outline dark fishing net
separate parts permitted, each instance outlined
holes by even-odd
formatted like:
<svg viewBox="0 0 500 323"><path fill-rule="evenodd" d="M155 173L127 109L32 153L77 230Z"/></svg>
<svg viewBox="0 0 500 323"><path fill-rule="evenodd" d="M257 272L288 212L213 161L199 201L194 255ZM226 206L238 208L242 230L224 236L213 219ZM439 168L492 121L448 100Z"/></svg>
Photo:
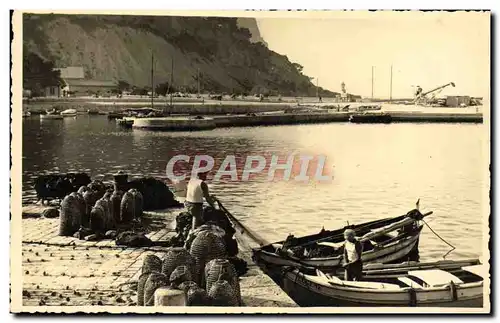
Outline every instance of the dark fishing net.
<svg viewBox="0 0 500 323"><path fill-rule="evenodd" d="M144 257L142 268L142 273L155 272L161 273L162 266L162 262L161 260L158 256L151 254L149 254Z"/></svg>
<svg viewBox="0 0 500 323"><path fill-rule="evenodd" d="M163 265L161 271L164 274L170 277L171 274L177 267L182 265L187 266L193 277L196 272L195 259L191 255L185 248L181 247L175 247L169 249L165 256L163 260Z"/></svg>
<svg viewBox="0 0 500 323"><path fill-rule="evenodd" d="M169 284L169 278L164 274L152 272L146 281L144 288L144 306L154 306L154 294L157 289L161 287L168 286Z"/></svg>
<svg viewBox="0 0 500 323"><path fill-rule="evenodd" d="M90 215L92 209L95 204L96 200L93 192L89 190L88 190L83 194L83 198L85 202L86 206L86 212L84 216L82 218L82 225L86 227L90 226L89 225Z"/></svg>
<svg viewBox="0 0 500 323"><path fill-rule="evenodd" d="M134 217L137 219L141 217L142 217L143 211L143 195L136 189L132 189L128 191L131 192L133 194L134 198L134 204L135 208L134 213Z"/></svg>
<svg viewBox="0 0 500 323"><path fill-rule="evenodd" d="M186 266L182 265L183 266L178 266L171 274L169 278L169 279L171 286L175 287L177 288L181 283L192 280L192 274L190 269Z"/></svg>
<svg viewBox="0 0 500 323"><path fill-rule="evenodd" d="M120 223L121 217L121 212L120 208L122 197L123 195L121 191L114 191L110 199L113 211L114 222L116 223Z"/></svg>
<svg viewBox="0 0 500 323"><path fill-rule="evenodd" d="M194 280L201 286L205 286L205 281L204 272L205 266L210 260L219 258L222 259L226 258L226 253L225 249L224 244L220 237L210 231L203 231L198 234L191 245L190 252L195 260L196 267L195 278Z"/></svg>
<svg viewBox="0 0 500 323"><path fill-rule="evenodd" d="M146 273L142 273L138 280L137 293L137 305L140 306L144 306L144 290L145 284L147 280L151 274L151 272L144 272Z"/></svg>
<svg viewBox="0 0 500 323"><path fill-rule="evenodd" d="M189 288L186 294L187 304L189 306L209 306L211 303L209 296L205 290L197 286L191 286L193 287Z"/></svg>
<svg viewBox="0 0 500 323"><path fill-rule="evenodd" d="M78 200L73 195L67 195L63 200L61 204L61 208L59 230L59 236L71 236L79 229L81 220L80 207Z"/></svg>
<svg viewBox="0 0 500 323"><path fill-rule="evenodd" d="M212 306L239 306L238 298L235 292L228 281L220 280L213 284L208 294L210 298Z"/></svg>
<svg viewBox="0 0 500 323"><path fill-rule="evenodd" d="M127 192L123 195L120 207L121 221L119 222L126 223L131 222L135 217L135 198L134 196L131 192Z"/></svg>
<svg viewBox="0 0 500 323"><path fill-rule="evenodd" d="M222 280L229 282L235 293L239 304L241 303L241 296L239 279L235 269L232 263L226 259L213 259L206 264L205 268L206 286L206 290L211 290L212 285L216 282Z"/></svg>
<svg viewBox="0 0 500 323"><path fill-rule="evenodd" d="M90 213L90 217L89 224L90 230L95 233L100 233L104 234L105 230L105 214L103 208L99 206L94 206L96 207L93 207Z"/></svg>

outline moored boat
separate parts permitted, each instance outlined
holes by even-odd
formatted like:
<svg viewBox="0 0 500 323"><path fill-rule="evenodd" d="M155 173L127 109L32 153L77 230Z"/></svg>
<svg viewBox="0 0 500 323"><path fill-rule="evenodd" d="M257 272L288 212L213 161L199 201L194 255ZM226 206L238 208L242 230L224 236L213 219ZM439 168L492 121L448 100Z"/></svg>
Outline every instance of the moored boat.
<svg viewBox="0 0 500 323"><path fill-rule="evenodd" d="M76 117L77 115L77 110L75 109L67 109L63 111L60 114L64 117Z"/></svg>
<svg viewBox="0 0 500 323"><path fill-rule="evenodd" d="M404 263L396 265L383 265L377 264L373 266L367 265L363 272L363 277L361 281L344 281L340 272L330 274L319 270L289 269L283 275L283 289L301 306L347 306L351 307L372 306L439 307L483 307L483 281L488 274L487 268L476 259L467 259L469 260L441 261L430 263Z"/></svg>
<svg viewBox="0 0 500 323"><path fill-rule="evenodd" d="M424 214L415 209L401 216L372 221L357 225L351 225L333 231L323 230L317 234L296 238L290 235L286 240L266 245L253 251L253 258L261 266L270 268L278 266L309 267L321 269L331 269L340 266L343 258L343 246L344 240L343 233L348 227L356 232L358 239L363 245L362 262L392 263L409 260L418 260L418 243L420 234L423 227L419 222L426 216L430 215L432 212Z"/></svg>
<svg viewBox="0 0 500 323"><path fill-rule="evenodd" d="M44 114L40 114L40 118L43 119L49 119L60 120L64 118L57 110L56 108L52 108L54 109L49 111L47 110Z"/></svg>

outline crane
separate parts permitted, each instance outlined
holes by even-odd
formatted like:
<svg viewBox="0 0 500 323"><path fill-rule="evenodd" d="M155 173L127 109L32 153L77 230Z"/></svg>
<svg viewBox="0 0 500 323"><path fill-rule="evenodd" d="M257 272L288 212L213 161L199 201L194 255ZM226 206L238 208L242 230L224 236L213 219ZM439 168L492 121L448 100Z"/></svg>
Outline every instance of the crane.
<svg viewBox="0 0 500 323"><path fill-rule="evenodd" d="M421 88L417 86L417 91L416 96L414 100L415 103L427 103L433 99L433 97L430 98L426 96L437 91L439 91L449 86L455 87L455 83L453 82L449 82L451 83L444 84L426 92L421 93L422 89Z"/></svg>

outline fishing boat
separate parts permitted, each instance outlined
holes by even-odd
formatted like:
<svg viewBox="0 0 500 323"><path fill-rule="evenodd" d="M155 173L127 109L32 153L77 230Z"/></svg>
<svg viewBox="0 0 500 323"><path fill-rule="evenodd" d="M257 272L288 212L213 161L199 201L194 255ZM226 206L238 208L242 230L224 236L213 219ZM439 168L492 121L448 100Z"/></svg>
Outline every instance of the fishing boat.
<svg viewBox="0 0 500 323"><path fill-rule="evenodd" d="M64 117L76 117L77 115L77 110L75 109L67 109L63 111L60 114Z"/></svg>
<svg viewBox="0 0 500 323"><path fill-rule="evenodd" d="M488 274L487 268L477 259L467 259L465 260L452 260L424 263L403 263L394 265L380 264L367 264L363 271L363 277L361 281L345 281L340 271L329 273L316 269L307 270L291 268L283 274L283 288L299 306L347 306L351 307L374 306L437 307L483 307L483 281Z"/></svg>
<svg viewBox="0 0 500 323"><path fill-rule="evenodd" d="M358 239L363 245L362 262L392 263L409 260L418 260L418 241L423 226L420 221L433 212L422 214L417 208L406 214L396 217L372 221L357 225L349 225L343 228L331 231L323 229L320 233L297 238L290 236L284 241L269 244L253 250L253 257L256 262L263 267L288 266L299 267L303 266L321 269L330 269L340 266L343 258L344 231L349 228L354 230Z"/></svg>
<svg viewBox="0 0 500 323"><path fill-rule="evenodd" d="M46 114L40 114L40 118L43 119L49 119L60 120L64 118L63 115L62 115L54 108L53 110L49 111L48 110L44 113Z"/></svg>

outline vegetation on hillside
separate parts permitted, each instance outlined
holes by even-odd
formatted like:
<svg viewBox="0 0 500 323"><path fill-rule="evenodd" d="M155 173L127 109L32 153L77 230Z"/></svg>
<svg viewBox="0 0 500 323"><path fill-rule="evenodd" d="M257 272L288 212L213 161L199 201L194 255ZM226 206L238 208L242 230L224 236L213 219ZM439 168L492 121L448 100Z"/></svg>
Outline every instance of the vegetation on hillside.
<svg viewBox="0 0 500 323"><path fill-rule="evenodd" d="M162 85L169 84L173 74L173 81L169 88L195 91L199 84L202 92L295 96L293 95L312 96L316 95L317 90L310 78L302 73L302 66L292 62L286 57L270 50L261 42L250 42L252 35L248 29L239 27L236 18L214 17L140 16L100 15L57 15L25 14L23 34L25 49L53 62L59 67L70 66L83 66L87 77L97 79L119 80L133 86L143 88L151 85L151 53L154 53L155 84ZM325 97L333 95L333 93L320 88L319 93Z"/></svg>
<svg viewBox="0 0 500 323"><path fill-rule="evenodd" d="M54 64L50 61L46 61L36 54L28 51L23 51L23 88L31 91L31 96L41 96L45 88L51 86L63 86L65 82L61 79L59 70L54 70Z"/></svg>

